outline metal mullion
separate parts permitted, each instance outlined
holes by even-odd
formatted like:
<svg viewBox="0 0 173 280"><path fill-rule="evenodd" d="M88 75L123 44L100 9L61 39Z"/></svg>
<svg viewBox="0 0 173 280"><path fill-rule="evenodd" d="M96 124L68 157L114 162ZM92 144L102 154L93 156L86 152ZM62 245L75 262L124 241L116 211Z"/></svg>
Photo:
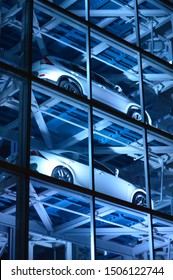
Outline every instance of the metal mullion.
<svg viewBox="0 0 173 280"><path fill-rule="evenodd" d="M152 208L151 199L151 190L150 185L149 170L149 166L148 151L147 136L147 132L145 128L143 131L143 136L144 158L144 166L145 184L146 196L147 204L147 208L151 209ZM149 219L149 226L148 224L149 232L149 242L150 258L153 259L154 257L154 249L153 238L152 223L152 219L150 214Z"/></svg>
<svg viewBox="0 0 173 280"><path fill-rule="evenodd" d="M149 172L148 149L147 136L147 132L145 128L144 127L143 134L143 138L144 158L144 167L145 183L147 206L150 210L151 208L151 192L150 183ZM138 61L139 81L140 97L140 101L142 112L142 121L146 122L145 109L144 90L143 80L142 73L142 55L140 51L138 54ZM154 251L153 236L152 219L151 214L148 214L149 219L148 221L149 239L149 243L150 259L154 259ZM138 0L134 0L135 15L136 29L136 39L137 47L141 48L140 47L140 30L139 21L138 4Z"/></svg>
<svg viewBox="0 0 173 280"><path fill-rule="evenodd" d="M138 5L138 0L134 0L134 9L135 17L136 31L136 42L138 47L140 47L140 33L139 20Z"/></svg>
<svg viewBox="0 0 173 280"><path fill-rule="evenodd" d="M149 214L149 222L148 226L149 230L149 243L150 259L153 260L154 260L154 242L153 229L152 218L152 214Z"/></svg>
<svg viewBox="0 0 173 280"><path fill-rule="evenodd" d="M22 80L22 86L19 95L19 139L18 160L18 164L23 167L22 171L17 183L16 202L16 247L15 258L17 259L24 260L28 259L28 243L29 221L29 171L29 161L30 139L30 121L31 99L31 81L32 55L32 21L33 1L25 1L23 5L23 15L22 22L23 26L22 37L22 50L23 52L22 57L23 63L22 68L25 68L28 73L29 79Z"/></svg>
<svg viewBox="0 0 173 280"><path fill-rule="evenodd" d="M89 151L89 155L90 183L91 188L92 186L93 194L94 194L95 186L94 185L94 171L93 150L93 112L92 105L89 106L88 119L88 128L89 132L88 139ZM91 259L95 261L96 255L96 238L95 217L95 196L93 195L91 198L90 209L91 218L90 223L90 232L91 240L90 238L91 250ZM91 70L91 55L90 51L91 47L90 40L90 27L89 24L87 28L86 47L87 67L87 72L88 92L88 97L90 101L92 98L92 91ZM89 1L86 0L85 2L86 16L86 20L88 20L89 22L90 5Z"/></svg>
<svg viewBox="0 0 173 280"><path fill-rule="evenodd" d="M1 31L2 25L2 1L0 1L0 40L2 35L1 33L3 32Z"/></svg>
<svg viewBox="0 0 173 280"><path fill-rule="evenodd" d="M142 77L142 59L141 54L139 51L137 57L138 64L139 80L140 98L140 102L142 110L142 121L146 121L145 110L144 93L144 89ZM134 0L135 15L136 29L136 38L137 46L140 47L140 30L139 21L138 4L138 0Z"/></svg>
<svg viewBox="0 0 173 280"><path fill-rule="evenodd" d="M8 232L8 240L9 254L9 258L10 260L14 260L15 258L15 237L16 239L15 229L13 227L9 227Z"/></svg>

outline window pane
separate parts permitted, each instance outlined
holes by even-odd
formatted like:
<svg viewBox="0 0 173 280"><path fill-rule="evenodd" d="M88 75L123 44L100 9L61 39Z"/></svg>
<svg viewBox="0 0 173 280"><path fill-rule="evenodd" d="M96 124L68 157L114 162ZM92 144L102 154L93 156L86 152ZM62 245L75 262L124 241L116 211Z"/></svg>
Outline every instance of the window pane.
<svg viewBox="0 0 173 280"><path fill-rule="evenodd" d="M173 258L173 246L172 242L173 236L173 225L172 221L165 220L160 218L156 216L154 216L152 220L153 227L154 247L154 259L157 260L172 260Z"/></svg>
<svg viewBox="0 0 173 280"><path fill-rule="evenodd" d="M2 169L0 169L0 191L1 189L0 198L0 259L2 260L6 260L15 259L15 257L16 231L15 226L16 228L16 188L18 183L16 176L13 175L6 171Z"/></svg>
<svg viewBox="0 0 173 280"><path fill-rule="evenodd" d="M172 56L172 24L171 17L173 10L172 6L165 5L164 1L160 2L161 1L154 1L146 0L141 2L138 6L139 12L140 34L141 44L142 48L147 51L172 64L173 57Z"/></svg>
<svg viewBox="0 0 173 280"><path fill-rule="evenodd" d="M95 109L93 118L94 134L93 138L94 144L94 159L104 166L104 168L97 165L95 165L95 170L94 174L95 178L95 190L113 197L123 200L145 207L149 205L147 199L147 191L145 185L146 184L145 179L144 161L145 159L144 154L143 137L139 128L127 124L121 120L121 121L112 116Z"/></svg>
<svg viewBox="0 0 173 280"><path fill-rule="evenodd" d="M88 110L87 106L76 100L71 99L66 96L42 86L38 84L33 84L32 93L32 108L31 131L31 169L37 172L71 183L82 186L86 188L90 188L90 174L88 154Z"/></svg>
<svg viewBox="0 0 173 280"><path fill-rule="evenodd" d="M69 1L59 0L49 0L47 1L52 2L58 6L64 9L69 11L74 14L82 17L85 18L85 3L89 0L85 1L87 0L73 0Z"/></svg>
<svg viewBox="0 0 173 280"><path fill-rule="evenodd" d="M103 103L108 106L130 117L139 121L143 121L143 115L140 104L141 102L141 94L139 88L139 79L138 58L137 53L123 47L119 44L112 41L102 37L97 33L93 31L91 39L92 55L91 64L92 76L92 95L93 99ZM146 122L151 124L151 119L148 113L146 111Z"/></svg>
<svg viewBox="0 0 173 280"><path fill-rule="evenodd" d="M94 24L100 27L115 35L120 37L129 42L133 44L136 44L136 31L135 33L136 28L134 12L135 12L134 7L134 1L129 0L117 1L103 0L105 1L97 1L90 0L90 21Z"/></svg>
<svg viewBox="0 0 173 280"><path fill-rule="evenodd" d="M33 26L34 30L33 37L33 66L32 68L33 74L41 79L46 80L68 91L81 96L87 96L88 92L86 76L86 28L81 24L62 14L44 5L41 5L36 2L34 6L34 11Z"/></svg>
<svg viewBox="0 0 173 280"><path fill-rule="evenodd" d="M1 160L9 162L13 164L20 164L19 160L19 116L22 118L21 114L21 110L19 110L21 103L22 95L28 93L24 89L24 80L20 79L17 75L4 71L1 67L0 72L0 80L1 78L0 87L0 158ZM20 133L22 133L22 130L20 130ZM20 151L22 153L21 148Z"/></svg>
<svg viewBox="0 0 173 280"><path fill-rule="evenodd" d="M0 43L1 47L0 52L0 60L15 67L24 69L28 68L28 64L26 62L26 58L28 55L28 49L27 52L24 51L26 47L28 48L28 36L27 32L29 29L27 24L27 30L25 29L27 20L29 15L25 11L29 12L27 6L28 8L27 1L23 1L25 0L20 1L14 0L15 1L7 0L1 0L1 23L0 32L1 30Z"/></svg>
<svg viewBox="0 0 173 280"><path fill-rule="evenodd" d="M156 61L143 58L142 62L143 72L144 96L145 103L145 107L146 111L150 114L152 121L152 125L157 128L165 131L172 134L173 130L172 121L172 107L173 101L172 88L173 84L172 81L172 72L171 68L166 67L160 64L157 64Z"/></svg>
<svg viewBox="0 0 173 280"><path fill-rule="evenodd" d="M95 219L96 225L96 260L125 260L146 259L144 260L150 259L149 242L149 226L148 215L144 213L126 208L115 204L111 204L107 202L99 200L96 200L95 209L96 207L96 215Z"/></svg>
<svg viewBox="0 0 173 280"><path fill-rule="evenodd" d="M151 194L154 202L154 209L167 214L173 215L173 186L172 182L173 176L172 166L173 148L173 144L172 140L167 139L163 137L160 137L155 134L148 131L148 153L149 165Z"/></svg>
<svg viewBox="0 0 173 280"><path fill-rule="evenodd" d="M29 249L30 254L28 259L35 259L78 260L91 259L90 248L90 199L83 194L77 193L55 186L49 184L41 181L31 180L30 185L30 226Z"/></svg>

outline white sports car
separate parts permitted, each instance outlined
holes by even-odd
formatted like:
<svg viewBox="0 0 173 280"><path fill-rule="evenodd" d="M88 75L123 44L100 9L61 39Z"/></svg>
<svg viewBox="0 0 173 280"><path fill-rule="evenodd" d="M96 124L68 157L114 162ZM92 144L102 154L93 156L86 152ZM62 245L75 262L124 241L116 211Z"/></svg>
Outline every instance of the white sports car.
<svg viewBox="0 0 173 280"><path fill-rule="evenodd" d="M30 156L30 166L32 170L43 174L49 176L65 181L69 182L88 188L90 184L89 179L89 166L88 157L82 154L76 152L70 151L66 151L56 150L48 151L32 150ZM146 206L146 192L142 189L138 188L134 185L118 176L119 170L115 169L115 173L107 167L94 159L94 168L95 190L102 193L139 205Z"/></svg>
<svg viewBox="0 0 173 280"><path fill-rule="evenodd" d="M47 56L38 61L33 64L32 68L33 74L42 79L48 80L56 83L60 87L80 95L87 96L88 94L88 90L87 77L86 70L80 66L54 56ZM142 121L141 106L130 99L123 92L120 86L114 84L100 75L92 71L91 75L92 81L92 93L93 99L97 100L126 114L137 120ZM145 111L146 124L147 123L151 125L152 123L151 119L147 111Z"/></svg>

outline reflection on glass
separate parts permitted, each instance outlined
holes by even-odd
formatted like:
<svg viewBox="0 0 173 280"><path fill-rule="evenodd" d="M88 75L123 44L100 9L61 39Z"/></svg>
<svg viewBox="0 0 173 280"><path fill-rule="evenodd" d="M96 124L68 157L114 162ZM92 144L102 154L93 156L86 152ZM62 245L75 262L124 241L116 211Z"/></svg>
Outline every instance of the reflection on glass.
<svg viewBox="0 0 173 280"><path fill-rule="evenodd" d="M94 158L104 165L105 170L95 166L95 189L98 191L114 197L120 199L145 207L148 205L146 195L144 173L144 162L143 139L141 132L137 127L131 127L115 118L96 109L94 111L94 149Z"/></svg>
<svg viewBox="0 0 173 280"><path fill-rule="evenodd" d="M121 260L150 259L149 242L148 216L144 213L129 210L129 209L121 207L118 205L109 204L99 200L96 200L95 209L96 207L96 215L95 219L96 225L96 260Z"/></svg>
<svg viewBox="0 0 173 280"><path fill-rule="evenodd" d="M23 82L10 73L0 70L1 83L0 92L0 129L0 158L1 160L9 162L13 164L17 164L18 147L19 135L19 112L20 94L22 94L23 88Z"/></svg>
<svg viewBox="0 0 173 280"><path fill-rule="evenodd" d="M15 236L16 213L16 191L17 181L14 175L11 174L1 169L0 170L0 259L2 260L6 260L15 259L15 243L16 245Z"/></svg>
<svg viewBox="0 0 173 280"><path fill-rule="evenodd" d="M172 242L173 238L173 223L157 217L155 215L152 220L153 231L154 247L154 259L157 260L173 260L173 246Z"/></svg>
<svg viewBox="0 0 173 280"><path fill-rule="evenodd" d="M56 91L52 91L37 84L33 84L32 97L32 108L31 131L31 159L30 164L32 170L61 180L79 185L84 187L89 188L90 184L88 151L88 108L84 105L66 97L60 94Z"/></svg>
<svg viewBox="0 0 173 280"><path fill-rule="evenodd" d="M172 38L171 36L172 32L172 28L171 15L173 11L172 7L169 7L157 1L146 0L141 2L138 6L139 12L140 35L141 45L143 49L163 59L172 64Z"/></svg>
<svg viewBox="0 0 173 280"><path fill-rule="evenodd" d="M172 182L173 174L172 164L173 160L173 148L172 141L168 139L161 137L155 135L155 134L148 132L148 152L150 180L151 194L153 201L153 208L161 212L171 215L173 215L173 186Z"/></svg>
<svg viewBox="0 0 173 280"><path fill-rule="evenodd" d="M46 183L31 180L30 185L30 220L29 227L30 225L29 248L29 259L41 259L78 260L91 259L90 252L90 202L89 198L82 194L74 193L61 188L50 186Z"/></svg>
<svg viewBox="0 0 173 280"><path fill-rule="evenodd" d="M149 113L151 117L152 121L152 125L156 127L169 133L172 133L173 129L172 122L172 105L173 101L172 88L173 84L172 79L172 71L168 69L164 68L160 65L158 65L152 60L143 59L142 63L143 69L144 94L145 104L146 109Z"/></svg>

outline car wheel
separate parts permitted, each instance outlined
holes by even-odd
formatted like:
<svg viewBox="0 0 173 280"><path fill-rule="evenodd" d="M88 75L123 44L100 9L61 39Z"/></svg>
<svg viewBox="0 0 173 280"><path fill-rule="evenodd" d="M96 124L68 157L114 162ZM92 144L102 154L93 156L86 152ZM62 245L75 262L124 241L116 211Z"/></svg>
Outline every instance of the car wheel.
<svg viewBox="0 0 173 280"><path fill-rule="evenodd" d="M137 192L134 196L132 202L133 203L137 205L146 207L146 195L142 192Z"/></svg>
<svg viewBox="0 0 173 280"><path fill-rule="evenodd" d="M57 178L57 179L72 183L73 183L73 177L70 171L66 168L62 166L59 166L55 168L52 173L52 177Z"/></svg>
<svg viewBox="0 0 173 280"><path fill-rule="evenodd" d="M60 87L65 89L70 92L80 95L81 95L81 92L78 86L72 81L66 80L62 80L64 81L61 81L59 85Z"/></svg>

